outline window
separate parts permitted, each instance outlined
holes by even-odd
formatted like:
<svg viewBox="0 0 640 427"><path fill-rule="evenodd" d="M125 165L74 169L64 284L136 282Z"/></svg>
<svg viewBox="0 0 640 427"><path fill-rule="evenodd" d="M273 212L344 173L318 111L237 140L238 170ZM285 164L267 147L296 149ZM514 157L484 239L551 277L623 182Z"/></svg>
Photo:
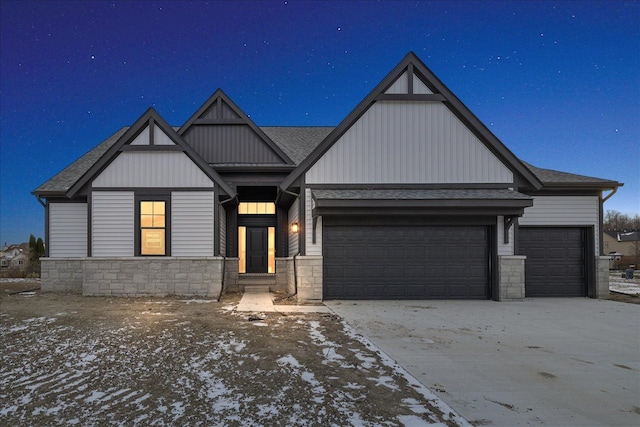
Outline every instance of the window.
<svg viewBox="0 0 640 427"><path fill-rule="evenodd" d="M240 202L238 208L238 214L275 214L275 204L272 202Z"/></svg>
<svg viewBox="0 0 640 427"><path fill-rule="evenodd" d="M140 242L139 251L140 255L167 255L167 202L159 200L143 200L139 202L139 223L140 235L139 233Z"/></svg>
<svg viewBox="0 0 640 427"><path fill-rule="evenodd" d="M19 261L18 259L18 264L19 266L23 266L24 264L24 260L20 259Z"/></svg>

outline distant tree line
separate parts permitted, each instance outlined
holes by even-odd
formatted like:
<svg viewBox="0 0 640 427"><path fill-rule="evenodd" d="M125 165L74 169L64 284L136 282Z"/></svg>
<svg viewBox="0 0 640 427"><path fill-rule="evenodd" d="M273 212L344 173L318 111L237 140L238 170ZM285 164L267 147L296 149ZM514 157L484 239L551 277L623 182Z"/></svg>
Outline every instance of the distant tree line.
<svg viewBox="0 0 640 427"><path fill-rule="evenodd" d="M603 222L603 228L606 230L623 230L627 231L640 230L640 214L631 215L625 214L615 210L607 210L604 216Z"/></svg>

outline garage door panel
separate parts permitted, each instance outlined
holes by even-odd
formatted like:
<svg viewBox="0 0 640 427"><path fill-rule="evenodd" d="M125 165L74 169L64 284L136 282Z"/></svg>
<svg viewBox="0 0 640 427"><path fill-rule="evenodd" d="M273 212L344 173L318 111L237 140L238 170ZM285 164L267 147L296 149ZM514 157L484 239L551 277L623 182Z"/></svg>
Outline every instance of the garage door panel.
<svg viewBox="0 0 640 427"><path fill-rule="evenodd" d="M557 297L586 296L586 232L585 228L575 227L558 228L552 227L519 227L519 241L520 253L526 256L525 267L525 296L530 297L536 297L553 296Z"/></svg>
<svg viewBox="0 0 640 427"><path fill-rule="evenodd" d="M489 258L488 239L488 228L484 226L458 227L432 226L388 226L332 225L327 220L323 227L324 298L390 298L394 299L409 298L487 298L489 286L488 263ZM342 250L331 250L332 246Z"/></svg>

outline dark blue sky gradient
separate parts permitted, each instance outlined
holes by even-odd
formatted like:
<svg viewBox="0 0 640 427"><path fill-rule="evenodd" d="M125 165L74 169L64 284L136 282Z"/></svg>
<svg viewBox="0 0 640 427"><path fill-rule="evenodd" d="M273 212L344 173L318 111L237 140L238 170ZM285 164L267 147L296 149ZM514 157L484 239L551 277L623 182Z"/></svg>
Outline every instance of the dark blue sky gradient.
<svg viewBox="0 0 640 427"><path fill-rule="evenodd" d="M26 241L31 233L44 236L44 211L30 192L118 129L131 124L151 105L172 125L181 125L219 86L259 125L337 125L411 49L518 157L537 166L617 180L626 184L604 207L634 214L640 212L640 3L634 1L436 2L300 2L296 1L222 2L108 2L0 1L0 244Z"/></svg>

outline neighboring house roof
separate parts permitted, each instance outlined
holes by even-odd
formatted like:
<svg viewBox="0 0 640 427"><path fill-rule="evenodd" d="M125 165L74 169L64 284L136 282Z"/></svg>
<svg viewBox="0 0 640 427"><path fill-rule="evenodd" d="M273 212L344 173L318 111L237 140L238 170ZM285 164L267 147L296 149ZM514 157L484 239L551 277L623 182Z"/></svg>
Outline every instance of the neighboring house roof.
<svg viewBox="0 0 640 427"><path fill-rule="evenodd" d="M608 235L619 242L635 242L640 240L640 231L614 230L604 230L604 234Z"/></svg>

